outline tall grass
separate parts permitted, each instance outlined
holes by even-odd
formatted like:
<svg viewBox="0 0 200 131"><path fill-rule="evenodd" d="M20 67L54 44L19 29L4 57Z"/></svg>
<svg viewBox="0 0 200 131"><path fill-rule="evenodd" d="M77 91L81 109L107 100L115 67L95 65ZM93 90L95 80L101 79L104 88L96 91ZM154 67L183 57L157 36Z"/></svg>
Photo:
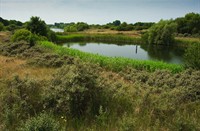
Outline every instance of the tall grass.
<svg viewBox="0 0 200 131"><path fill-rule="evenodd" d="M47 48L60 55L68 55L76 57L78 57L83 60L88 62L98 64L103 67L105 67L111 70L116 71L120 71L125 68L128 67L132 67L138 69L150 71L154 71L158 69L165 69L169 70L174 73L180 72L180 71L184 70L183 66L181 65L173 64L169 64L162 62L150 61L127 59L129 58L116 57L112 58L113 57L100 56L102 55L88 53L79 51L79 50L69 48L65 48L63 47L47 41L40 41L39 43L42 47Z"/></svg>
<svg viewBox="0 0 200 131"><path fill-rule="evenodd" d="M91 34L93 35L89 34L70 34L68 35L57 35L57 41L58 43L71 42L89 41L96 42L105 42L110 43L127 44L141 44L142 42L141 38L133 37L122 35L111 35L107 34L101 35Z"/></svg>
<svg viewBox="0 0 200 131"><path fill-rule="evenodd" d="M185 47L189 46L194 43L200 43L200 39L194 38L184 38L178 37L180 38L176 38L175 41L175 46L176 46L183 47L181 46Z"/></svg>

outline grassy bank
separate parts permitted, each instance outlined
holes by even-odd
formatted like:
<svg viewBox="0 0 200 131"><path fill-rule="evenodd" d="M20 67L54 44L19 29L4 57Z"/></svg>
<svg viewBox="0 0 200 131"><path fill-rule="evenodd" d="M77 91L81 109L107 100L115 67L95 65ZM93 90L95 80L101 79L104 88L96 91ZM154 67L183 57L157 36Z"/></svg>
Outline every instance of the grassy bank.
<svg viewBox="0 0 200 131"><path fill-rule="evenodd" d="M105 67L111 70L118 71L128 67L132 67L138 69L150 71L154 71L160 69L167 69L173 72L174 73L182 71L184 68L180 65L173 64L169 64L162 62L148 61L136 60L125 58L121 58L119 57L113 58L90 53L82 52L78 50L67 48L66 48L56 45L53 43L46 41L40 41L39 44L45 48L51 49L53 51L61 55L68 55L76 57L78 57L83 60L89 62L93 63L98 64L103 67Z"/></svg>
<svg viewBox="0 0 200 131"><path fill-rule="evenodd" d="M68 35L57 35L57 41L58 43L73 42L87 41L88 43L88 41L95 42L104 42L108 43L125 44L141 44L142 42L142 40L141 39L137 37L133 37L122 35L117 35L101 34L96 35L98 34L70 34Z"/></svg>

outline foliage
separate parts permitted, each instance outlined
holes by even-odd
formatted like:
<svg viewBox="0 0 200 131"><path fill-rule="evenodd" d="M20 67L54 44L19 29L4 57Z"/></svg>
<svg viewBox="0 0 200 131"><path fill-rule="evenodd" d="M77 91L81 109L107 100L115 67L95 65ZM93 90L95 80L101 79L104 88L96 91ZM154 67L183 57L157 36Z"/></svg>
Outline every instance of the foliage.
<svg viewBox="0 0 200 131"><path fill-rule="evenodd" d="M37 82L33 80L28 78L23 80L21 79L17 76L16 75L13 79L5 83L8 85L2 97L1 102L4 108L3 111L3 115L5 127L13 129L12 128L14 127L19 123L15 122L25 118L29 115L32 115L41 109L41 106L39 101L37 100L40 100L40 89L41 85Z"/></svg>
<svg viewBox="0 0 200 131"><path fill-rule="evenodd" d="M30 21L28 22L26 28L34 34L42 36L47 36L48 30L45 22L38 17L31 17Z"/></svg>
<svg viewBox="0 0 200 131"><path fill-rule="evenodd" d="M65 66L58 70L57 74L55 75L53 80L52 80L50 88L46 90L45 97L46 95L45 100L47 104L46 107L48 108L52 108L55 112L60 113L64 113L68 115L70 115L74 117L80 117L84 115L88 116L97 114L99 109L100 105L104 105L103 102L105 102L102 98L103 92L102 94L102 89L98 87L98 83L97 85L96 80L97 77L93 71L93 70L90 64L83 64L79 63L78 66Z"/></svg>
<svg viewBox="0 0 200 131"><path fill-rule="evenodd" d="M137 22L132 26L134 26L134 30L142 30L150 28L153 24L154 26L154 23L152 22Z"/></svg>
<svg viewBox="0 0 200 131"><path fill-rule="evenodd" d="M0 23L1 23L5 26L5 30L11 31L15 31L14 30L22 28L23 24L22 22L14 20L7 20L0 17Z"/></svg>
<svg viewBox="0 0 200 131"><path fill-rule="evenodd" d="M117 26L121 25L121 21L119 20L115 20L114 22L113 20L113 25L116 26Z"/></svg>
<svg viewBox="0 0 200 131"><path fill-rule="evenodd" d="M87 29L89 29L89 25L87 23L81 22L77 22L79 23L74 24L76 23L72 23L70 24L65 26L64 31L67 32L72 32L83 31Z"/></svg>
<svg viewBox="0 0 200 131"><path fill-rule="evenodd" d="M0 22L0 31L3 31L4 27L3 23Z"/></svg>
<svg viewBox="0 0 200 131"><path fill-rule="evenodd" d="M31 45L29 46L34 46L36 42L36 41L40 40L44 39L43 38L31 33L31 32L25 29L20 29L16 31L15 32L11 39L12 39L12 42L26 41L27 42Z"/></svg>
<svg viewBox="0 0 200 131"><path fill-rule="evenodd" d="M5 29L9 31L13 31L12 32L16 30L22 28L18 26L15 25L15 24L11 24L5 27Z"/></svg>
<svg viewBox="0 0 200 131"><path fill-rule="evenodd" d="M194 43L190 45L187 49L185 55L185 63L186 67L190 67L196 69L200 69L200 43Z"/></svg>
<svg viewBox="0 0 200 131"><path fill-rule="evenodd" d="M186 17L182 17L175 19L175 21L177 24L177 29L178 33L187 34L199 34L200 36L200 14L198 13L189 13L184 16Z"/></svg>
<svg viewBox="0 0 200 131"><path fill-rule="evenodd" d="M31 37L32 33L29 31L25 29L22 29L15 31L14 35L12 37L12 41L15 42L25 40L23 41L30 42Z"/></svg>
<svg viewBox="0 0 200 131"><path fill-rule="evenodd" d="M51 30L48 30L47 37L49 41L56 42L57 40L56 33Z"/></svg>
<svg viewBox="0 0 200 131"><path fill-rule="evenodd" d="M155 44L159 45L160 44L165 45L169 45L173 43L174 43L174 34L176 31L176 24L171 21L166 21L162 20L160 21L156 24L155 24L144 34L143 39L144 39L146 43L151 44Z"/></svg>
<svg viewBox="0 0 200 131"><path fill-rule="evenodd" d="M129 31L133 30L133 26L129 24L128 24L125 22L124 22L121 24L117 27L116 26L116 30L121 31Z"/></svg>
<svg viewBox="0 0 200 131"><path fill-rule="evenodd" d="M24 123L23 124L21 128L20 127L19 131L56 131L61 130L59 122L55 120L52 116L45 113L46 114L41 114L35 117L29 119Z"/></svg>

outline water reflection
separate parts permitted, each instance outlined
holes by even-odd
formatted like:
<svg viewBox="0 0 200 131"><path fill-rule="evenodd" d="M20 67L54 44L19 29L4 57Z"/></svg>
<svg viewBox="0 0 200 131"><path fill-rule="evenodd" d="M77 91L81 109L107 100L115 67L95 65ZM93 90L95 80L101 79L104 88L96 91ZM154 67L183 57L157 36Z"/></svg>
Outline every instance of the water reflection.
<svg viewBox="0 0 200 131"><path fill-rule="evenodd" d="M146 51L147 51L149 58L149 59L163 61L169 63L183 63L183 59L184 51L185 49L182 47L165 46L157 45L156 46L150 45L141 45L141 48L145 50Z"/></svg>
<svg viewBox="0 0 200 131"><path fill-rule="evenodd" d="M99 54L112 57L123 57L135 59L148 60L152 60L163 61L169 63L173 63L182 64L183 62L183 60L184 48L176 47L164 46L160 46L140 45L124 45L120 44L120 45L104 43L82 42L84 43L66 43L62 46L73 48L86 52L94 53L95 54Z"/></svg>

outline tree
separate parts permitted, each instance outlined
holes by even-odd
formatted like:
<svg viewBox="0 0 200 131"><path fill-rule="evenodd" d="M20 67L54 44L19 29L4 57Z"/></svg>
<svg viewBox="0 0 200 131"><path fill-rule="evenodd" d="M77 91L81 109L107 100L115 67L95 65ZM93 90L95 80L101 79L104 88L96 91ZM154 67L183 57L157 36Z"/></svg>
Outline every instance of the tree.
<svg viewBox="0 0 200 131"><path fill-rule="evenodd" d="M33 33L37 35L46 36L47 36L48 32L48 29L46 23L43 21L38 17L31 17L30 21L27 23L27 27L26 28Z"/></svg>
<svg viewBox="0 0 200 131"><path fill-rule="evenodd" d="M121 25L121 21L119 20L115 20L114 22L113 20L113 25L116 26L117 26Z"/></svg>
<svg viewBox="0 0 200 131"><path fill-rule="evenodd" d="M89 29L89 25L87 23L81 22L77 22L79 23L74 24L76 23L71 23L67 25L64 29L65 32L72 32L83 31L87 29Z"/></svg>
<svg viewBox="0 0 200 131"><path fill-rule="evenodd" d="M174 33L176 32L176 28L177 26L172 20L166 21L168 20L162 20L160 21L156 24L155 24L144 34L143 39L144 39L146 43L151 44L159 44L168 45L174 42Z"/></svg>
<svg viewBox="0 0 200 131"><path fill-rule="evenodd" d="M193 34L200 34L200 14L196 13L189 13L184 16L186 17L181 17L176 19L175 22L177 23L177 27L178 33L186 34L184 33Z"/></svg>
<svg viewBox="0 0 200 131"><path fill-rule="evenodd" d="M76 24L77 28L78 31L83 31L87 29L89 29L89 25L86 23L82 22L79 22Z"/></svg>

